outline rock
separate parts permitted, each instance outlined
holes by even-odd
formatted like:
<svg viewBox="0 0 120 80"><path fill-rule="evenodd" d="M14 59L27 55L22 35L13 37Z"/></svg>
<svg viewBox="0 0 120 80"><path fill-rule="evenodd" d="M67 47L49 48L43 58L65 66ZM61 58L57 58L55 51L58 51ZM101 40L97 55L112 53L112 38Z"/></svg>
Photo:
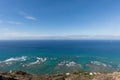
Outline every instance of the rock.
<svg viewBox="0 0 120 80"><path fill-rule="evenodd" d="M91 71L89 75L91 75L92 77L93 73Z"/></svg>
<svg viewBox="0 0 120 80"><path fill-rule="evenodd" d="M59 75L61 74L55 75L56 74L52 75L54 74L48 75L32 75L25 72L19 71L15 71L10 73L8 72L9 73L5 72L7 73L1 73L0 76L0 80L120 80L120 72L106 73L92 72L88 73L90 72L82 72L81 74L77 72L76 74L72 73L74 74L70 73L66 73L65 75L63 74Z"/></svg>
<svg viewBox="0 0 120 80"><path fill-rule="evenodd" d="M0 80L18 80L10 77L6 77L0 76Z"/></svg>
<svg viewBox="0 0 120 80"><path fill-rule="evenodd" d="M12 73L12 70L10 70L9 73Z"/></svg>
<svg viewBox="0 0 120 80"><path fill-rule="evenodd" d="M71 73L66 73L66 76L69 76L70 74Z"/></svg>
<svg viewBox="0 0 120 80"><path fill-rule="evenodd" d="M65 80L64 76L59 76L52 79L53 80Z"/></svg>
<svg viewBox="0 0 120 80"><path fill-rule="evenodd" d="M93 80L120 80L120 72L115 72L111 73L105 73L107 74L103 73L100 75L94 78Z"/></svg>
<svg viewBox="0 0 120 80"><path fill-rule="evenodd" d="M28 73L21 71L16 71L12 73L15 73L13 74L20 75L27 75Z"/></svg>
<svg viewBox="0 0 120 80"><path fill-rule="evenodd" d="M97 73L95 72L92 73L95 75L97 75Z"/></svg>
<svg viewBox="0 0 120 80"><path fill-rule="evenodd" d="M99 75L102 73L98 72L96 73Z"/></svg>

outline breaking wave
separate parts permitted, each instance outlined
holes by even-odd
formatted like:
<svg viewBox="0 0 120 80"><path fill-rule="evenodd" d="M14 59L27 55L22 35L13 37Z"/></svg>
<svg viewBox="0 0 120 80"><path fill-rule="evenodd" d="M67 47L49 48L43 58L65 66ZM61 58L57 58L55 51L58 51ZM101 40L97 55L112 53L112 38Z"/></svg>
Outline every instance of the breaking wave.
<svg viewBox="0 0 120 80"><path fill-rule="evenodd" d="M75 63L77 62L71 61L64 61L66 60L63 61L59 63L58 62L58 66L64 66L69 67L80 66L80 64Z"/></svg>
<svg viewBox="0 0 120 80"><path fill-rule="evenodd" d="M7 59L3 61L0 61L0 67L4 67L6 65L13 65L13 64L18 62L25 61L27 60L27 56L24 56L20 57L12 57Z"/></svg>
<svg viewBox="0 0 120 80"><path fill-rule="evenodd" d="M4 60L5 61L0 61L0 64L4 64L3 63L7 64L11 64L15 62L22 61L26 61L27 60L27 56L21 56L23 57L18 57L12 58L14 57Z"/></svg>
<svg viewBox="0 0 120 80"><path fill-rule="evenodd" d="M104 63L97 61L91 61L90 63L95 65L107 67L108 65Z"/></svg>
<svg viewBox="0 0 120 80"><path fill-rule="evenodd" d="M22 57L11 58L7 59L4 61L2 62L6 62L19 61L26 61L27 57L26 56L22 56Z"/></svg>
<svg viewBox="0 0 120 80"><path fill-rule="evenodd" d="M36 57L37 60L33 62L23 65L23 67L28 66L30 66L43 63L47 61L47 58L44 58Z"/></svg>

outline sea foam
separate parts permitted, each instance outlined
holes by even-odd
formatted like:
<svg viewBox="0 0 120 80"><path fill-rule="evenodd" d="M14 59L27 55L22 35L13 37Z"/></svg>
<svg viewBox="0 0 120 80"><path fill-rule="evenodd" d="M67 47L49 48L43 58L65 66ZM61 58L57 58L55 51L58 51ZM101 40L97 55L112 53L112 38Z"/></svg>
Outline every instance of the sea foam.
<svg viewBox="0 0 120 80"><path fill-rule="evenodd" d="M7 59L4 61L2 62L6 62L19 61L26 61L27 57L26 56L22 56L22 57L11 58Z"/></svg>
<svg viewBox="0 0 120 80"><path fill-rule="evenodd" d="M47 58L44 58L36 57L37 60L33 62L29 63L25 65L23 65L23 67L26 66L30 66L43 63L47 61Z"/></svg>
<svg viewBox="0 0 120 80"><path fill-rule="evenodd" d="M21 61L26 61L27 60L27 56L21 56L23 57L18 57L12 58L14 57L10 58L9 58L3 61L0 61L0 63L2 66L6 64L7 65L12 65L14 63Z"/></svg>
<svg viewBox="0 0 120 80"><path fill-rule="evenodd" d="M72 67L80 65L79 66L81 65L76 63L77 62L71 61L64 61L66 60L63 61L59 63L58 62L58 66L61 66Z"/></svg>
<svg viewBox="0 0 120 80"><path fill-rule="evenodd" d="M95 65L107 67L108 65L104 63L97 61L90 61L92 62L90 63Z"/></svg>

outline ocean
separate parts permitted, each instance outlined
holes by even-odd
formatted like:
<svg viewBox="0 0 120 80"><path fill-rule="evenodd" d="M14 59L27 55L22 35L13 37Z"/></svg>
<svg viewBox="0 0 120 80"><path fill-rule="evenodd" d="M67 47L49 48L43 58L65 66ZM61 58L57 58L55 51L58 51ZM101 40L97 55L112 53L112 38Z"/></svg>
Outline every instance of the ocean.
<svg viewBox="0 0 120 80"><path fill-rule="evenodd" d="M82 71L103 72L107 72L120 71L120 41L118 40L1 40L0 43L0 72L13 71L20 70L25 71L32 74L52 74L70 72L74 72L84 70Z"/></svg>

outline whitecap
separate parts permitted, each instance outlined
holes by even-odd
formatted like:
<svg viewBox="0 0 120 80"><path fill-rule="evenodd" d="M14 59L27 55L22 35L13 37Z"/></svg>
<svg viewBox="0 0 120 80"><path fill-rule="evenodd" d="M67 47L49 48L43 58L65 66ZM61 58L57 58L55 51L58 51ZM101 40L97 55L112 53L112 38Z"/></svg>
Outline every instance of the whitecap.
<svg viewBox="0 0 120 80"><path fill-rule="evenodd" d="M37 60L41 62L45 62L47 59L48 58L43 58L37 57Z"/></svg>
<svg viewBox="0 0 120 80"><path fill-rule="evenodd" d="M72 67L76 65L77 63L76 64L73 60L72 62L70 62L67 64L65 65L68 67Z"/></svg>
<svg viewBox="0 0 120 80"><path fill-rule="evenodd" d="M25 65L23 65L23 67L28 66L30 66L43 63L47 61L47 58L42 58L38 57L36 58L37 60L36 61L29 63Z"/></svg>
<svg viewBox="0 0 120 80"><path fill-rule="evenodd" d="M63 61L59 63L58 62L58 66L61 66L72 67L80 65L79 66L81 65L76 63L77 62L71 61L64 61L66 60Z"/></svg>
<svg viewBox="0 0 120 80"><path fill-rule="evenodd" d="M12 58L14 57L4 60L5 61L0 61L0 64L4 64L11 65L16 62L19 61L26 61L27 59L27 57L25 56L21 56L23 57L18 57Z"/></svg>
<svg viewBox="0 0 120 80"><path fill-rule="evenodd" d="M64 61L66 60L63 61L59 63L58 62L58 66L62 66L67 64L69 61Z"/></svg>
<svg viewBox="0 0 120 80"><path fill-rule="evenodd" d="M22 56L22 57L11 58L7 59L4 61L2 62L6 62L19 61L26 61L27 57L26 56Z"/></svg>
<svg viewBox="0 0 120 80"><path fill-rule="evenodd" d="M107 67L107 64L97 61L91 61L91 65L92 64L100 66L103 65L101 66Z"/></svg>

